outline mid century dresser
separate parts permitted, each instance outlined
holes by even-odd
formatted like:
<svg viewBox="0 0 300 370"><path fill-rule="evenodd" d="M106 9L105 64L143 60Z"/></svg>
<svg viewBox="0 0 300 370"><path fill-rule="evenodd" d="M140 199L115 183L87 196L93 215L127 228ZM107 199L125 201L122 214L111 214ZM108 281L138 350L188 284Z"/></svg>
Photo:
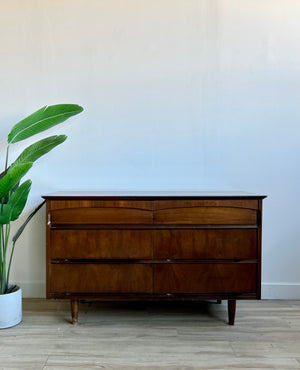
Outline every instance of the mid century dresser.
<svg viewBox="0 0 300 370"><path fill-rule="evenodd" d="M78 300L228 300L228 310L229 324L234 325L236 300L245 299L261 299L261 250L262 200L265 196L239 192L234 193L178 192L107 192L95 193L59 192L42 197L46 200L47 224L47 298L69 299L71 303L72 323L78 323Z"/></svg>

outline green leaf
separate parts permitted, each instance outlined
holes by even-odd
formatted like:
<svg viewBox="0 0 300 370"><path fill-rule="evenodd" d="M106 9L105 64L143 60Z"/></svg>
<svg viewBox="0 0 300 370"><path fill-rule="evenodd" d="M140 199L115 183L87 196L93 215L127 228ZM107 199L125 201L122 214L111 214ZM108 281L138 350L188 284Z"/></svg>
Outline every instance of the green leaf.
<svg viewBox="0 0 300 370"><path fill-rule="evenodd" d="M38 211L46 202L47 201L43 201L31 212L25 221L20 227L17 231L15 235L13 236L12 241L14 245L24 230L26 226L33 217Z"/></svg>
<svg viewBox="0 0 300 370"><path fill-rule="evenodd" d="M12 165L13 166L35 161L43 155L47 153L57 146L65 141L67 137L66 135L56 135L41 140L33 144L26 148ZM19 185L19 181L11 190L11 193L14 192ZM7 203L8 199L8 193L4 199L3 198L3 203ZM5 172L0 173L0 180L5 176Z"/></svg>
<svg viewBox="0 0 300 370"><path fill-rule="evenodd" d="M73 104L57 104L59 105L46 106L40 109L18 123L14 126L8 136L8 142L9 144L17 142L25 139L50 128L83 111L83 107Z"/></svg>
<svg viewBox="0 0 300 370"><path fill-rule="evenodd" d="M32 162L36 161L39 158L53 149L53 148L62 143L66 140L67 136L63 135L58 135L60 136L55 135L41 140L31 145L24 150L14 163L14 165L23 163Z"/></svg>
<svg viewBox="0 0 300 370"><path fill-rule="evenodd" d="M4 206L2 214L0 216L0 224L7 224L15 220L19 217L25 206L30 191L31 185L31 180L27 180L16 189L16 190L11 196L7 204Z"/></svg>
<svg viewBox="0 0 300 370"><path fill-rule="evenodd" d="M6 203L3 207L3 208L0 214L0 223L1 225L8 224L10 221L10 216L9 212L6 211L7 206Z"/></svg>
<svg viewBox="0 0 300 370"><path fill-rule="evenodd" d="M11 191L14 187L28 171L32 166L33 162L28 162L30 163L24 163L17 165L12 165L7 172L0 181L0 199L2 198Z"/></svg>

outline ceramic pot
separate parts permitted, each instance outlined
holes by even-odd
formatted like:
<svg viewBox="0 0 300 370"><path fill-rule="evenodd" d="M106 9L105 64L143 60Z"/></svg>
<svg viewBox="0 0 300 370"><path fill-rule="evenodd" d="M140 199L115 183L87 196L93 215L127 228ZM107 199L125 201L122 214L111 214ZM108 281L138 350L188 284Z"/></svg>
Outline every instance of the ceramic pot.
<svg viewBox="0 0 300 370"><path fill-rule="evenodd" d="M20 323L22 319L22 292L21 288L17 286L15 290L11 293L5 294L0 294L0 329L8 328L16 325Z"/></svg>

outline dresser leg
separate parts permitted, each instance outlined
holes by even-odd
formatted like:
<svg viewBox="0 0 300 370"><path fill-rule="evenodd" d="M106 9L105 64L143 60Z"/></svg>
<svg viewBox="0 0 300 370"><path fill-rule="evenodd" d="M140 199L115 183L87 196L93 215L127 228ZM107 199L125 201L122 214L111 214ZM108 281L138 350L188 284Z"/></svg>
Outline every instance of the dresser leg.
<svg viewBox="0 0 300 370"><path fill-rule="evenodd" d="M72 324L75 325L78 323L78 317L79 301L77 300L71 300L71 308L72 320Z"/></svg>
<svg viewBox="0 0 300 370"><path fill-rule="evenodd" d="M236 308L236 300L228 300L228 313L229 325L234 325L235 316Z"/></svg>

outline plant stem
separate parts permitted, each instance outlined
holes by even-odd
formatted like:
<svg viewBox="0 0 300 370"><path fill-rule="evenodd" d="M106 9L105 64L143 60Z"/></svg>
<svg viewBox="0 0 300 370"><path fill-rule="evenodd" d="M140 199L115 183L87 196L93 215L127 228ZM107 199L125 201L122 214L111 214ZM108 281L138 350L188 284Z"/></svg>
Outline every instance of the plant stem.
<svg viewBox="0 0 300 370"><path fill-rule="evenodd" d="M5 248L4 252L6 256L7 253L8 244L10 232L10 223L6 225L5 226Z"/></svg>
<svg viewBox="0 0 300 370"><path fill-rule="evenodd" d="M5 247L4 238L4 229L3 225L0 225L0 239L1 247L0 245L1 253L1 257L0 272L0 294L4 294L4 293L6 289L6 259L4 245Z"/></svg>
<svg viewBox="0 0 300 370"><path fill-rule="evenodd" d="M0 229L1 231L1 243L2 257L3 257L1 261L1 273L0 277L1 281L0 288L0 294L4 294L6 290L7 286L6 273L6 242L5 231L4 225L1 225Z"/></svg>
<svg viewBox="0 0 300 370"><path fill-rule="evenodd" d="M7 147L6 153L5 164L5 168L4 175L6 174L8 165L9 149L9 144ZM4 202L5 197L4 196L1 200L1 213L3 212Z"/></svg>
<svg viewBox="0 0 300 370"><path fill-rule="evenodd" d="M15 246L15 242L13 242L13 245L12 250L10 256L10 258L9 262L7 275L6 279L7 283L9 282L9 278L11 265L14 252Z"/></svg>
<svg viewBox="0 0 300 370"><path fill-rule="evenodd" d="M10 224L6 224L8 225L5 225L5 231L4 248L4 264L3 268L4 284L5 284L3 288L6 292L8 285L8 280L6 278L6 259L8 244L10 232Z"/></svg>
<svg viewBox="0 0 300 370"><path fill-rule="evenodd" d="M1 252L2 260L1 258L0 279L0 294L4 294L7 289L8 282L6 274L6 259L8 244L10 232L10 224L6 225L1 225L0 227Z"/></svg>
<svg viewBox="0 0 300 370"><path fill-rule="evenodd" d="M5 174L7 171L8 164L9 150L9 145L7 145L6 155L5 166Z"/></svg>
<svg viewBox="0 0 300 370"><path fill-rule="evenodd" d="M10 226L9 224L5 226L0 224L0 262L1 260L0 267L0 294L4 294L7 289L8 279L7 281L6 272L6 259L8 243L10 231ZM9 150L9 146L8 144L6 152L5 165L5 175L7 172L8 164ZM3 211L5 198L4 196L1 200L1 214Z"/></svg>
<svg viewBox="0 0 300 370"><path fill-rule="evenodd" d="M5 273L3 273L3 265L4 261L3 254L4 250L3 249L2 237L3 229L3 225L0 225L0 243L1 241L0 250L0 294L3 294L4 292L4 287Z"/></svg>

